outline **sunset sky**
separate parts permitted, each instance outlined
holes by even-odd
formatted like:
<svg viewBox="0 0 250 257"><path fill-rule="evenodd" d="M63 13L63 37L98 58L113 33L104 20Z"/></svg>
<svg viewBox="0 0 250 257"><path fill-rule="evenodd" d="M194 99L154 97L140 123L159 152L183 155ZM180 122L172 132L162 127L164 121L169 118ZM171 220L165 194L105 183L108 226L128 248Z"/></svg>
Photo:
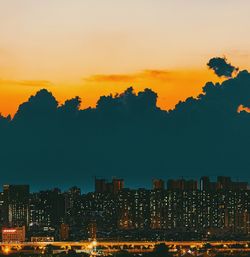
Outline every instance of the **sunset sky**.
<svg viewBox="0 0 250 257"><path fill-rule="evenodd" d="M94 106L100 95L119 92L132 85L136 91L149 87L158 93L158 105L163 109L173 108L178 101L199 94L204 83L209 80L220 81L205 65L212 56L226 56L231 63L243 69L248 69L250 65L250 21L249 17L250 7L250 0L143 0L0 0L0 112L5 115L9 113L14 114L20 104L41 88L48 88L61 103L66 99L79 95L83 101L82 107Z"/></svg>

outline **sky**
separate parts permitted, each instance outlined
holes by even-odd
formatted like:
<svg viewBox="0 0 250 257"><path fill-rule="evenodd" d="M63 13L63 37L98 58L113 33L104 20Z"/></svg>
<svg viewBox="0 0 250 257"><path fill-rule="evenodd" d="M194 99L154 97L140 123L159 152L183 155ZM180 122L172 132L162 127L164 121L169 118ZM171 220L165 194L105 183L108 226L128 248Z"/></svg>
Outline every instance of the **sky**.
<svg viewBox="0 0 250 257"><path fill-rule="evenodd" d="M5 115L15 113L19 104L27 100L30 95L42 88L46 88L52 92L61 103L66 99L79 95L83 99L82 108L90 106L94 107L99 97L111 93L122 92L126 87L133 86L137 92L147 87L152 89L158 93L158 106L163 109L172 109L179 100L184 100L189 96L195 96L199 94L206 81L221 81L205 66L209 59L215 56L226 56L231 63L243 69L248 69L250 65L250 21L249 17L250 5L249 0L151 0L37 0L0 0L0 112Z"/></svg>

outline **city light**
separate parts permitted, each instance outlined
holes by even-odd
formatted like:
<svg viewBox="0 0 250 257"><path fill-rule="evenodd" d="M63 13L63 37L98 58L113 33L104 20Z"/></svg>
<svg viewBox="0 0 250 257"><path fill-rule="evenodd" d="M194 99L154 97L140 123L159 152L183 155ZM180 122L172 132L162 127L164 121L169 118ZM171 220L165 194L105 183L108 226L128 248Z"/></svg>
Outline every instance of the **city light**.
<svg viewBox="0 0 250 257"><path fill-rule="evenodd" d="M39 242L49 245L54 242L83 241L89 241L84 247L93 251L100 246L100 242L104 240L108 241L118 237L120 241L135 242L141 238L141 232L143 232L143 240L151 242L168 241L178 241L199 240L204 243L209 240L237 240L241 238L247 245L250 232L250 213L249 206L250 192L247 181L234 181L229 177L219 176L216 181L210 181L209 177L201 177L199 184L198 180L176 179L169 179L167 183L159 179L153 179L152 189L144 188L134 189L123 187L124 179L113 179L110 183L102 179L95 179L95 191L82 194L80 188L73 187L66 191L56 189L37 192L30 192L29 185L5 185L2 196L7 208L3 208L4 225L2 229L2 243L21 243L26 241ZM154 246L149 245L150 249Z"/></svg>
<svg viewBox="0 0 250 257"><path fill-rule="evenodd" d="M10 250L11 249L7 246L3 248L3 253L5 254L9 254Z"/></svg>
<svg viewBox="0 0 250 257"><path fill-rule="evenodd" d="M15 233L16 231L16 229L4 229L3 232L6 233Z"/></svg>
<svg viewBox="0 0 250 257"><path fill-rule="evenodd" d="M96 240L92 241L93 248L94 247L98 246L97 245L97 241Z"/></svg>

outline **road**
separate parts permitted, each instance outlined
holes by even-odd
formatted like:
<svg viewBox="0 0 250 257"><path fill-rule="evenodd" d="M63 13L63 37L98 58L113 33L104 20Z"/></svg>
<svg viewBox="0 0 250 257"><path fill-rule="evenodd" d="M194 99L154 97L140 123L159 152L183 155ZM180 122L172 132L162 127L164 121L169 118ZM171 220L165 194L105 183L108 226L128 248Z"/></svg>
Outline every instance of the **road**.
<svg viewBox="0 0 250 257"><path fill-rule="evenodd" d="M83 241L79 242L30 242L14 243L0 242L0 248L4 253L25 252L33 253L42 252L46 250L46 246L51 245L59 251L66 251L70 249L74 249L80 251L91 251L96 248L101 249L106 252L111 252L118 251L124 249L133 252L145 252L152 251L156 244L163 243L169 246L172 251L176 251L177 248L188 249L204 249L204 245L208 243L211 245L211 249L220 252L229 252L250 251L250 241L219 241L215 242L199 241L158 241L156 242L142 241L92 241L94 242L87 241Z"/></svg>

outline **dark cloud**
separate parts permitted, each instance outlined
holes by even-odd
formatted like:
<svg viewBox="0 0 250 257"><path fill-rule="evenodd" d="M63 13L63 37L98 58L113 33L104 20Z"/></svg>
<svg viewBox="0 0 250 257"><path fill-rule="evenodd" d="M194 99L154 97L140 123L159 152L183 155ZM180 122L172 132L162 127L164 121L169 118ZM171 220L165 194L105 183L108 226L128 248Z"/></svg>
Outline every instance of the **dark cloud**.
<svg viewBox="0 0 250 257"><path fill-rule="evenodd" d="M227 77L232 77L233 73L238 71L238 69L239 68L235 67L229 63L228 63L226 58L216 57L211 59L210 59L208 63L207 62L208 67L214 71L217 76L222 77L222 76Z"/></svg>
<svg viewBox="0 0 250 257"><path fill-rule="evenodd" d="M54 96L44 88L36 93L36 95L30 97L28 101L20 105L16 114L15 113L14 121L19 120L21 121L26 120L38 120L42 118L46 120L48 118L52 116L56 113L58 105L58 103Z"/></svg>
<svg viewBox="0 0 250 257"><path fill-rule="evenodd" d="M240 177L247 177L250 169L249 148L250 115L247 111L250 107L250 74L246 71L240 71L236 76L219 83L208 82L203 88L203 92L198 97L191 97L177 104L173 110L168 112L157 108L157 94L150 89L146 89L136 94L131 86L121 94L101 96L95 108L80 109L81 99L77 97L67 100L61 106L49 90L44 89L39 91L26 102L21 104L14 118L0 116L0 135L1 143L0 154L1 158L0 167L3 174L1 183L19 183L23 182L43 186L61 185L68 186L73 184L82 185L91 184L94 175L104 177L119 176L124 177L129 185L149 185L152 177L160 177L165 178L183 176L194 177L204 175L228 175Z"/></svg>

